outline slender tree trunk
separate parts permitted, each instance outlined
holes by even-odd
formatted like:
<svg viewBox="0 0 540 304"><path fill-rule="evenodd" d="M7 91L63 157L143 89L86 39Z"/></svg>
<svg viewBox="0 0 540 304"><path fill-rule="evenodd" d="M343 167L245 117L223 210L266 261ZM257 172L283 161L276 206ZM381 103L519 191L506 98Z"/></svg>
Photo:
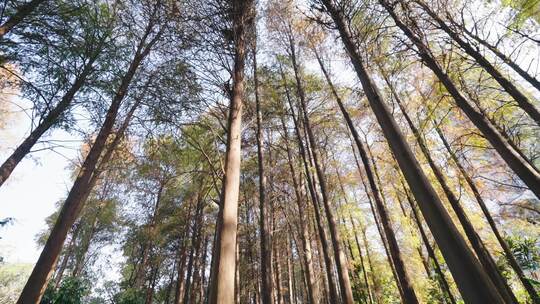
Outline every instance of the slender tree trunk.
<svg viewBox="0 0 540 304"><path fill-rule="evenodd" d="M480 44L484 46L488 49L524 79L530 83L533 87L540 91L540 81L531 75L508 56L504 54L496 47L491 44L486 40L481 38L477 35L471 31L467 29L465 25L459 24L453 20L449 14L447 14L447 18L449 19L450 23L456 26L470 37Z"/></svg>
<svg viewBox="0 0 540 304"><path fill-rule="evenodd" d="M191 303L192 281L194 260L197 255L200 246L202 229L201 228L203 217L204 202L199 192L197 195L197 199L195 219L191 230L192 230L191 248L187 268L187 272L185 282L185 289L183 303Z"/></svg>
<svg viewBox="0 0 540 304"><path fill-rule="evenodd" d="M233 84L228 122L226 155L225 164L225 175L223 179L222 211L218 220L218 233L216 245L217 249L215 275L212 279L210 293L210 304L232 304L235 300L234 284L235 280L236 246L238 214L237 215L240 178L241 144L241 132L244 86L244 73L246 41L246 33L249 29L250 10L253 5L252 1L244 1L236 0L232 2L234 42L234 48L235 52L234 59Z"/></svg>
<svg viewBox="0 0 540 304"><path fill-rule="evenodd" d="M309 191L314 211L316 225L320 240L324 258L326 270L326 276L328 279L330 297L339 300L332 269L332 265L327 238L320 214L320 210L318 206L318 195L316 192L313 178L311 174L312 171L309 166L307 152L302 139L298 119L294 111L294 110L287 87L285 87L286 91L286 95L295 129L296 137L306 176L307 187ZM285 81L285 76L281 70L283 81Z"/></svg>
<svg viewBox="0 0 540 304"><path fill-rule="evenodd" d="M75 95L85 83L87 78L91 73L93 69L93 65L98 56L95 54L86 64L82 71L70 88L64 95L57 105L42 119L36 128L32 130L30 134L24 140L4 162L0 167L0 188L11 174L16 167L25 156L30 153L31 149L46 131L47 131L56 124L61 116L70 106Z"/></svg>
<svg viewBox="0 0 540 304"><path fill-rule="evenodd" d="M465 300L469 303L504 303L503 299L467 245L449 216L437 194L427 179L415 157L400 131L387 106L384 102L373 81L368 73L352 39L342 13L330 0L322 0L339 31L342 40L359 78L369 103L377 118L385 136L417 200L435 238L453 274Z"/></svg>
<svg viewBox="0 0 540 304"><path fill-rule="evenodd" d="M403 115L414 135L422 152L447 198L456 214L475 252L484 268L493 282L497 287L499 291L508 303L517 303L517 300L507 283L498 270L495 262L480 238L476 232L465 211L462 207L458 199L448 184L444 175L436 164L432 157L428 147L419 131L413 123L392 84L385 73L381 68L381 73L387 84Z"/></svg>
<svg viewBox="0 0 540 304"><path fill-rule="evenodd" d="M415 0L422 8L439 26L445 33L449 36L470 56L475 60L477 64L483 68L486 72L492 76L517 103L520 108L524 111L540 126L540 112L528 98L515 86L513 82L502 75L482 54L466 41L460 37L460 35L452 29L426 4L421 0Z"/></svg>
<svg viewBox="0 0 540 304"><path fill-rule="evenodd" d="M534 287L525 276L508 245L502 236L494 220L475 183L472 179L459 160L457 156L450 146L444 135L435 121L434 123L435 129L447 151L456 165L459 171L464 178L467 184L473 193L482 211L501 246L510 265L517 275L530 296L532 301L537 304L540 303L540 298Z"/></svg>
<svg viewBox="0 0 540 304"><path fill-rule="evenodd" d="M261 269L261 288L262 304L273 304L272 289L272 280L271 263L272 259L271 250L268 250L269 246L269 232L267 215L266 196L265 190L266 180L263 155L262 115L259 94L258 90L259 86L257 69L256 50L254 47L253 58L253 68L254 86L256 107L257 135L257 152L259 183L259 210L260 212L259 223L261 262L260 260Z"/></svg>
<svg viewBox="0 0 540 304"><path fill-rule="evenodd" d="M301 81L295 54L294 42L291 39L290 44L291 56L301 108L302 109L303 121L307 135L308 141L310 145L316 174L318 179L323 204L327 220L334 252L334 257L336 261L336 265L342 300L347 304L354 304L351 286L348 273L348 264L347 259L342 249L341 241L333 209L329 202L327 190L326 178L320 164L320 158L319 153L307 111L307 106L304 89Z"/></svg>
<svg viewBox="0 0 540 304"><path fill-rule="evenodd" d="M18 300L17 304L30 304L39 302L48 282L52 270L55 265L69 229L76 220L84 204L84 200L91 191L92 182L92 178L100 157L106 146L107 139L112 132L118 113L121 104L127 92L129 86L138 68L153 46L159 38L161 34L157 34L150 42L146 43L146 41L154 23L149 23L146 29L146 33L143 37L138 46L134 57L126 73L123 77L120 85L115 95L107 112L105 120L98 134L64 203L62 207L58 218L39 258Z"/></svg>
<svg viewBox="0 0 540 304"><path fill-rule="evenodd" d="M445 87L454 99L458 107L461 108L471 121L481 132L508 165L520 178L536 196L540 198L540 173L536 170L525 160L521 156L503 137L500 133L483 114L476 110L473 106L461 93L433 56L426 45L422 41L410 28L401 21L392 7L384 0L378 0L383 5L394 20L395 23L416 46L423 63L433 72Z"/></svg>
<svg viewBox="0 0 540 304"><path fill-rule="evenodd" d="M41 4L48 0L33 0L24 4L19 7L15 14L8 18L0 27L0 41L4 36L4 35L8 33L22 21L30 14Z"/></svg>
<svg viewBox="0 0 540 304"><path fill-rule="evenodd" d="M372 167L368 159L368 156L351 119L329 76L319 55L316 50L313 50L329 86L338 105L344 117L359 152L368 180L372 194L388 244L391 258L399 279L399 283L403 292L403 301L406 303L418 303L417 297L411 282L408 276L403 258L397 240L393 231L390 217L381 197L381 193L374 178Z"/></svg>

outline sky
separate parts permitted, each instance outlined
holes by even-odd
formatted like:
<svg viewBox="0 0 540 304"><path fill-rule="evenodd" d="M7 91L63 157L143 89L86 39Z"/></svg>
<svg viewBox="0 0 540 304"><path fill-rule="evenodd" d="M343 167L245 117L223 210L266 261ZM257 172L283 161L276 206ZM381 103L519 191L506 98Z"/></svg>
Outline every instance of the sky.
<svg viewBox="0 0 540 304"><path fill-rule="evenodd" d="M54 151L46 150L33 153L19 164L5 184L0 189L0 219L10 217L15 218L13 222L4 227L0 228L0 255L9 263L35 263L41 251L35 241L35 235L46 228L45 218L55 211L55 203L61 200L67 194L72 182L68 168L71 159L75 159L78 153L76 149L59 148ZM9 124L5 128L0 130L0 161L4 161L7 157L29 132L30 121L28 117L19 112L11 116ZM53 130L46 138L69 140L78 139L62 130ZM75 148L79 143L71 143Z"/></svg>

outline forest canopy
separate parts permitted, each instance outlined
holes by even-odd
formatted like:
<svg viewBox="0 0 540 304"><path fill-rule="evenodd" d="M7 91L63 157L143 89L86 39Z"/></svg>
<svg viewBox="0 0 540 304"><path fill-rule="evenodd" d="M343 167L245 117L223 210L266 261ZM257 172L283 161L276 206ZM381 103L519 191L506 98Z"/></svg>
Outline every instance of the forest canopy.
<svg viewBox="0 0 540 304"><path fill-rule="evenodd" d="M47 162L42 150L59 153L75 140L76 156L69 158L69 184L33 241L41 253L31 266L0 257L0 303L27 304L188 304L405 303L540 304L540 1L534 0L199 0L3 0L0 5L0 192L12 187L16 169L29 158ZM13 215L0 211L0 235L19 223ZM16 143L2 142L17 127L27 131ZM29 213L42 201L20 201Z"/></svg>

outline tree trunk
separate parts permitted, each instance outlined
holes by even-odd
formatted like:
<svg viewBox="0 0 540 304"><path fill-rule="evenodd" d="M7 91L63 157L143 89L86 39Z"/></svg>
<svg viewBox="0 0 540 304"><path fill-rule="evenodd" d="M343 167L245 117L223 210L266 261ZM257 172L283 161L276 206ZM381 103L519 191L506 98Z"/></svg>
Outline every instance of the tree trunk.
<svg viewBox="0 0 540 304"><path fill-rule="evenodd" d="M390 256L393 262L403 294L403 299L404 303L418 303L418 299L407 273L404 260L401 254L401 251L393 230L391 221L386 207L381 197L381 192L375 180L373 172L374 172L363 144L360 140L359 135L355 128L351 118L336 90L317 51L314 50L316 57L334 97L342 113L359 152L370 187L371 192L374 199L377 210L389 248Z"/></svg>
<svg viewBox="0 0 540 304"><path fill-rule="evenodd" d="M469 219L459 200L449 186L444 175L436 164L432 157L428 147L419 131L414 124L412 120L409 116L400 98L385 72L381 68L381 74L385 80L406 121L412 131L421 150L441 187L457 216L475 252L484 268L494 284L496 285L499 291L508 303L517 303L517 300L507 283L498 270L497 266L491 255L486 248Z"/></svg>
<svg viewBox="0 0 540 304"><path fill-rule="evenodd" d="M69 108L75 95L85 83L87 78L91 73L93 68L93 64L98 57L96 53L84 67L81 73L69 89L63 96L59 103L42 119L36 128L32 130L30 134L24 140L4 162L0 167L0 187L2 186L22 159L30 152L32 148L45 132L57 123L62 114Z"/></svg>
<svg viewBox="0 0 540 304"><path fill-rule="evenodd" d="M319 153L307 111L307 104L303 87L300 77L300 74L296 60L294 43L291 39L290 44L291 58L295 76L299 100L302 114L298 114L303 116L303 121L311 149L315 170L319 183L319 187L331 237L336 265L342 300L347 304L354 304L348 272L348 264L347 259L342 249L341 241L334 213L333 208L330 204L327 191L326 178L320 164L320 158Z"/></svg>
<svg viewBox="0 0 540 304"><path fill-rule="evenodd" d="M33 0L29 2L22 5L17 9L16 13L7 19L0 27L0 40L15 27L25 18L37 8L40 4L45 2L47 0Z"/></svg>
<svg viewBox="0 0 540 304"><path fill-rule="evenodd" d="M399 19L393 8L389 6L386 0L378 0L393 18L395 23L416 46L423 63L435 74L454 99L458 107L461 108L471 121L481 132L508 165L520 178L536 196L540 198L540 173L537 171L528 163L521 156L503 137L500 133L483 114L476 110L470 102L463 96L447 74L446 74L430 52L428 48L416 34Z"/></svg>
<svg viewBox="0 0 540 304"><path fill-rule="evenodd" d="M266 183L266 179L264 167L263 150L262 119L262 114L258 89L259 85L257 74L256 48L254 46L253 59L253 65L254 89L256 106L257 140L257 154L259 181L259 209L260 213L259 222L260 244L260 250L261 254L260 258L261 272L261 295L263 304L273 304L272 289L272 269L271 265L272 257L271 250L269 250L269 232L267 215L266 196L265 189Z"/></svg>
<svg viewBox="0 0 540 304"><path fill-rule="evenodd" d="M93 175L100 157L106 145L107 139L112 132L121 104L127 92L129 86L137 70L141 63L148 54L161 35L159 33L150 41L146 43L149 34L153 27L153 23L149 23L146 29L146 34L139 43L134 57L126 73L123 77L109 108L106 115L105 120L92 146L60 211L58 218L53 227L50 235L38 260L18 300L17 304L28 304L39 303L50 277L51 271L56 263L69 229L75 222L85 202L85 198L87 197L91 190Z"/></svg>
<svg viewBox="0 0 540 304"><path fill-rule="evenodd" d="M228 121L227 142L225 161L225 174L223 180L223 191L221 200L222 211L218 220L218 235L216 245L217 257L214 278L211 284L209 304L232 304L235 300L234 284L235 280L236 249L238 206L240 179L241 145L241 130L244 88L245 44L249 15L253 1L243 1L237 0L232 2L234 42L234 56L233 87L231 93L231 97Z"/></svg>
<svg viewBox="0 0 540 304"><path fill-rule="evenodd" d="M403 172L417 200L435 238L453 274L465 300L469 303L504 303L499 293L470 250L446 211L441 201L425 175L411 150L400 131L392 115L367 71L352 39L341 12L334 6L330 0L321 0L330 13L333 20L339 31L342 40L359 78L369 103L379 122L392 151L396 157Z"/></svg>
<svg viewBox="0 0 540 304"><path fill-rule="evenodd" d="M309 166L307 152L302 139L298 119L294 111L294 108L288 92L287 85L285 88L287 94L286 95L295 129L296 137L306 176L307 185L306 185L310 194L311 200L314 210L316 225L320 240L324 258L326 270L326 276L328 277L328 281L330 297L339 300L332 269L332 263L328 247L328 243L325 230L322 221L320 214L320 210L318 206L318 195L316 192L313 178L311 174L312 171ZM285 76L281 70L283 81L285 81Z"/></svg>
<svg viewBox="0 0 540 304"><path fill-rule="evenodd" d="M525 276L508 245L502 236L494 220L481 195L479 190L474 182L459 160L457 156L450 146L444 135L435 121L434 123L435 129L444 145L451 158L456 165L459 171L464 178L467 184L473 193L482 211L501 246L510 265L517 275L530 296L532 301L537 304L540 303L540 298L534 287Z"/></svg>
<svg viewBox="0 0 540 304"><path fill-rule="evenodd" d="M483 68L486 72L492 76L517 103L520 108L524 111L535 121L537 125L540 125L540 112L522 92L515 86L513 82L502 75L484 56L465 40L461 38L459 34L452 29L432 10L422 0L415 0L422 8L439 26L445 33L449 36L470 56L475 60L477 64Z"/></svg>

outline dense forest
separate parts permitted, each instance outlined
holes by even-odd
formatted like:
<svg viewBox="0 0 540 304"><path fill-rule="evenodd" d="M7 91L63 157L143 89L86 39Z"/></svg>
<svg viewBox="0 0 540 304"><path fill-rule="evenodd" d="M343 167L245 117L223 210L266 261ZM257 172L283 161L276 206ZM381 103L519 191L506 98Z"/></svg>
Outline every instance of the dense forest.
<svg viewBox="0 0 540 304"><path fill-rule="evenodd" d="M57 129L77 137L77 157L70 159L71 184L35 240L41 252L35 264L24 269L0 259L0 304L130 304L247 303L260 304L339 303L442 303L453 304L540 303L540 1L536 0L63 0L3 0L0 6L0 132L9 132L12 115L23 113L28 119L27 133L14 146L1 144L0 189L8 188L18 165L42 150L59 150L66 142L54 136ZM18 224L16 218L0 211L0 228ZM29 213L41 201L22 202Z"/></svg>

